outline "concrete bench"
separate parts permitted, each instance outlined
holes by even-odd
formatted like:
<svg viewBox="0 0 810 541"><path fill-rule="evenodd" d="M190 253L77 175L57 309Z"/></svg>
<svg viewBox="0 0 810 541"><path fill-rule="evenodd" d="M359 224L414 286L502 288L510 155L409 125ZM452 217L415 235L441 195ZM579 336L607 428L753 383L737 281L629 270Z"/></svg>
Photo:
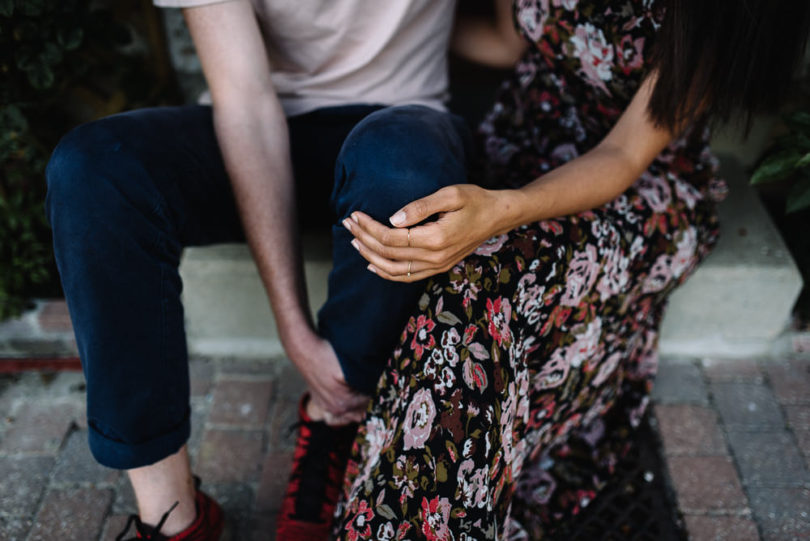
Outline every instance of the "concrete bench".
<svg viewBox="0 0 810 541"><path fill-rule="evenodd" d="M669 355L698 355L743 356L765 354L779 346L778 338L786 328L794 304L802 285L801 277L785 245L754 191L748 184L743 168L734 158L725 157L722 171L732 188L729 197L720 207L722 236L717 248L685 285L673 294L663 327L660 345L662 353ZM249 357L265 357L283 354L272 314L253 262L245 245L221 245L212 247L187 249L180 269L183 278L189 348L192 353L202 355ZM305 270L313 314L326 298L326 280L331 265L328 238L305 238Z"/></svg>

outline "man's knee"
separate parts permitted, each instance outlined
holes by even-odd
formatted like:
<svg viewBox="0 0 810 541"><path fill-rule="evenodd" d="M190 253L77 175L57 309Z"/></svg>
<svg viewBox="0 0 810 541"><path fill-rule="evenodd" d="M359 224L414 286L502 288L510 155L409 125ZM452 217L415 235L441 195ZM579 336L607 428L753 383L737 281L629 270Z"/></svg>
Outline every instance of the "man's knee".
<svg viewBox="0 0 810 541"><path fill-rule="evenodd" d="M364 210L379 219L384 218L409 202L434 192L444 186L466 182L466 128L449 114L421 106L403 106L383 109L368 116L353 129L344 143L336 164L336 184L333 200L337 214L342 217L354 210Z"/></svg>
<svg viewBox="0 0 810 541"><path fill-rule="evenodd" d="M91 122L75 128L62 138L52 154L46 169L47 192L46 203L47 216L57 236L64 229L70 230L70 224L77 221L87 224L100 220L106 220L115 216L117 206L136 203L137 198L133 196L133 190L127 187L133 175L127 174L144 161L132 153L109 126L116 119L112 117Z"/></svg>

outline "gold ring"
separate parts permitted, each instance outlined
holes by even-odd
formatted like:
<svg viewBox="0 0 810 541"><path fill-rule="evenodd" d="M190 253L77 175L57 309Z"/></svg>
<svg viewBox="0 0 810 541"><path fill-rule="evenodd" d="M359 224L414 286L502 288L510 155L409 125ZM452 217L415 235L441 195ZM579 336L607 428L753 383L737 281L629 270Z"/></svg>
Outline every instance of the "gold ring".
<svg viewBox="0 0 810 541"><path fill-rule="evenodd" d="M407 232L407 237L408 247L411 247L411 241L410 230L408 227Z"/></svg>
<svg viewBox="0 0 810 541"><path fill-rule="evenodd" d="M408 262L408 267L407 276L409 277L411 276L411 272L412 260Z"/></svg>

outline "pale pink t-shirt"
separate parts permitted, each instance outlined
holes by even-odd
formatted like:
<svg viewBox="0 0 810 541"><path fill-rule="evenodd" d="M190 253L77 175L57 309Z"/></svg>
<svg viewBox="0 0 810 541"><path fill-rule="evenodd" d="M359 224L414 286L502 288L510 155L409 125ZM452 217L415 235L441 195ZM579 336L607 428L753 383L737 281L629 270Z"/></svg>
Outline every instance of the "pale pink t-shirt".
<svg viewBox="0 0 810 541"><path fill-rule="evenodd" d="M442 110L447 94L447 72L446 55L456 0L252 0L265 41L271 66L273 83L287 115L301 114L321 107L358 103L394 105L419 104ZM153 0L156 5L164 7L191 7L220 2L224 0Z"/></svg>

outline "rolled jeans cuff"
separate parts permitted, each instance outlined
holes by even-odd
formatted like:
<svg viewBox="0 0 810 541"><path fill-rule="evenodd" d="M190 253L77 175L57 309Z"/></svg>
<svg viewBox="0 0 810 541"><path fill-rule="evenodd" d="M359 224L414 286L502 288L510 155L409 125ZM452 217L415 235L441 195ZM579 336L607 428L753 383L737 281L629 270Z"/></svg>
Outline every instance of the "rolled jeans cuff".
<svg viewBox="0 0 810 541"><path fill-rule="evenodd" d="M88 440L92 454L99 463L107 467L117 469L131 469L151 465L177 452L188 440L190 436L190 418L188 414L184 420L169 432L147 441L136 443L127 443L111 439L90 424L88 428Z"/></svg>

